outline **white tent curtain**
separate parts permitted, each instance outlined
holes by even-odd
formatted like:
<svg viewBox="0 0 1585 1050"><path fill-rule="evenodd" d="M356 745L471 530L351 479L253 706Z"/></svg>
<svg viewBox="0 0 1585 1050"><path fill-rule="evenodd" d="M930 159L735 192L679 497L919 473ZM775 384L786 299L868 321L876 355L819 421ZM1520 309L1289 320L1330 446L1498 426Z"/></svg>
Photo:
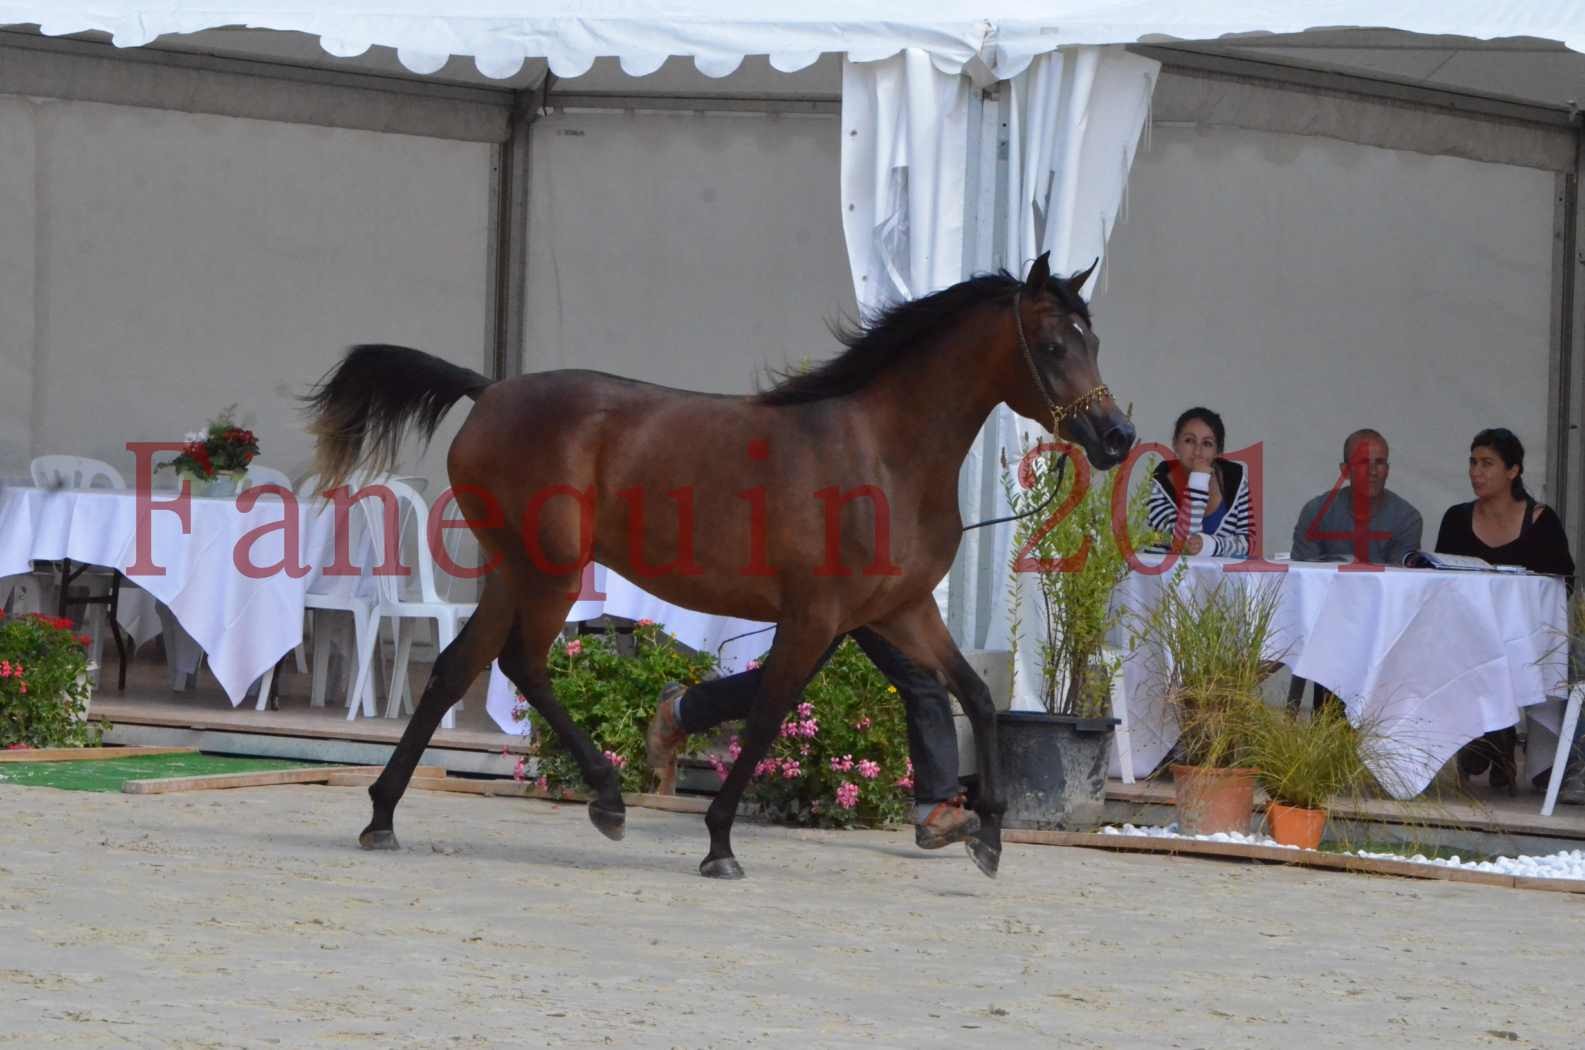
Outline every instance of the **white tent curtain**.
<svg viewBox="0 0 1585 1050"><path fill-rule="evenodd" d="M1111 47L1067 50L1042 56L1011 84L1013 95L1010 152L1006 240L1009 268L1016 269L1049 250L1054 273L1074 273L1101 259L1085 291L1092 298L1106 277L1105 248L1124 205L1129 171L1148 125L1150 104L1160 64ZM990 604L972 603L977 645L997 649L1014 647L1008 628L1011 524L984 530L980 543L993 549L976 567L979 574L993 573L989 589L978 575L976 594L991 593ZM1016 643L1013 705L1015 709L1038 709L1040 639L1030 633L1039 629L1039 617L1025 616ZM993 417L994 447L984 445L979 468L1000 471L1001 458L1016 464L1023 435L1049 437L1043 427L1020 418L1004 407ZM976 521L1010 512L999 477L991 500L981 504ZM1038 590L1036 578L1025 574L1017 580L1026 610L1036 608Z"/></svg>
<svg viewBox="0 0 1585 1050"><path fill-rule="evenodd" d="M1124 199L1128 174L1145 125L1160 64L1113 47L1079 47L1041 55L1017 76L1001 85L1007 105L987 102L989 118L976 130L975 88L966 77L942 73L923 52L910 51L879 62L844 63L843 100L842 205L848 251L858 304L864 312L942 289L976 272L1003 267L1020 274L1039 253L1050 250L1054 271L1075 272L1101 256ZM1007 648L1010 524L967 533L959 570L936 590L944 613L954 605L960 644L972 648ZM964 465L959 502L966 523L1006 515L1009 508L999 479L1002 450L1015 460L1021 432L1035 433L1041 427L1002 408L989 420L983 439ZM981 161L974 131L994 137L1005 113L1007 158L1000 181L980 179L971 195L969 174ZM1026 666L1018 676L1021 704L1033 703ZM1001 230L995 230L998 198L1005 203ZM1033 660L1036 646L1021 638L1020 649ZM998 149L997 139L980 137L981 148Z"/></svg>

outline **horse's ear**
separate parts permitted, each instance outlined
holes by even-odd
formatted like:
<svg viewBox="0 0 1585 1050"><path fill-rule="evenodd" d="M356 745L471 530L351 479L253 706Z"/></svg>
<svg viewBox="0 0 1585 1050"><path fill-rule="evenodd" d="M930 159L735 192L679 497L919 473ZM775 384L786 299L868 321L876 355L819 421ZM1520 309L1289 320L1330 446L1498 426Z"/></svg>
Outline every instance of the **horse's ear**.
<svg viewBox="0 0 1585 1050"><path fill-rule="evenodd" d="M1044 290L1050 277L1049 260L1049 251L1040 255L1032 266L1026 282L1026 289L1032 293L1038 293Z"/></svg>
<svg viewBox="0 0 1585 1050"><path fill-rule="evenodd" d="M1089 268L1068 278L1066 283L1073 294L1082 298L1082 289L1100 261L1097 256Z"/></svg>

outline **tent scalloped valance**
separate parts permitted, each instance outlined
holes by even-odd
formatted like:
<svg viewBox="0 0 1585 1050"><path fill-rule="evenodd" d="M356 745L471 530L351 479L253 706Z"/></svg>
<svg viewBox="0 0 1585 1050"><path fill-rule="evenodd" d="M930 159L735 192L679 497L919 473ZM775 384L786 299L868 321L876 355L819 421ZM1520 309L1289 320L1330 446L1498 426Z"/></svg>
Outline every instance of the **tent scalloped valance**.
<svg viewBox="0 0 1585 1050"><path fill-rule="evenodd" d="M969 7L950 0L801 0L760 0L747 8L738 0L583 0L577 4L519 0L342 0L310 5L298 0L253 0L232 5L188 0L0 1L0 25L38 25L46 36L102 31L121 47L144 46L166 35L229 27L293 31L316 36L330 55L353 58L375 44L396 49L402 64L417 74L435 73L453 56L471 57L482 75L498 80L513 76L527 58L543 58L560 78L586 73L596 58L615 57L630 75L647 76L672 56L688 56L707 77L727 77L750 55L768 55L775 69L789 73L809 66L823 53L841 53L857 63L884 60L904 50L922 50L943 71L1002 79L1018 76L1040 54L1076 45L1129 43L1147 39L1209 40L1236 33L1291 33L1319 27L1366 26L1471 38L1536 37L1585 48L1585 0L1555 0L1549 4L1493 5L1487 0L1321 0L1311 4L1273 5L1267 0L1183 0L1172 4L1126 0L988 0Z"/></svg>

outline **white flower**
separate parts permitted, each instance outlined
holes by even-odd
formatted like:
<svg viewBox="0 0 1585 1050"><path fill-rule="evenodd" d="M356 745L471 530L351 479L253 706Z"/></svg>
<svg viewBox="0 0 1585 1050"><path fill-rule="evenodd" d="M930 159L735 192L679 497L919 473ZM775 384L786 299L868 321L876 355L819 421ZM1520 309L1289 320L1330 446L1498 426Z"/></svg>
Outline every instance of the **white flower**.
<svg viewBox="0 0 1585 1050"><path fill-rule="evenodd" d="M203 432L189 432L183 436L186 443L201 442L207 440L207 434Z"/></svg>

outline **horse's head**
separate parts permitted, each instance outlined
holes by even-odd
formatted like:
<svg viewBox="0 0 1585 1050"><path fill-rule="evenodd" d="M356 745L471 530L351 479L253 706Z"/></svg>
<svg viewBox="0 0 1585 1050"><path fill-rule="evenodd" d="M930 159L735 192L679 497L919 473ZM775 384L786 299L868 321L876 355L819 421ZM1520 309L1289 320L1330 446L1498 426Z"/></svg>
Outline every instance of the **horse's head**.
<svg viewBox="0 0 1585 1050"><path fill-rule="evenodd" d="M1097 361L1099 340L1091 328L1088 307L1079 293L1095 266L1069 278L1051 278L1048 252L1038 258L1013 301L1013 332L1016 343L1010 352L1012 383L1005 401L1018 414L1052 425L1057 436L1081 445L1095 469L1107 470L1122 461L1134 445L1136 434L1133 426L1121 411L1101 379Z"/></svg>

